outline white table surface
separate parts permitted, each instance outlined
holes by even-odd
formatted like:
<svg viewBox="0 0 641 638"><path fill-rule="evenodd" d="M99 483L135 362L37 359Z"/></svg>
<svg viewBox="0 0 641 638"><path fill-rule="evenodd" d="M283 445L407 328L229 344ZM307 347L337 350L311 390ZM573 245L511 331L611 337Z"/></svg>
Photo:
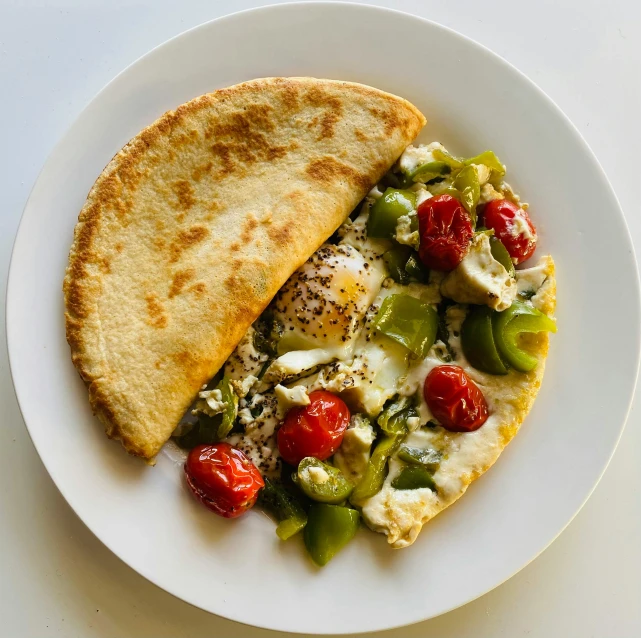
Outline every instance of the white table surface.
<svg viewBox="0 0 641 638"><path fill-rule="evenodd" d="M86 529L59 494L33 448L19 412L11 384L3 336L0 349L0 635L13 638L58 636L162 638L214 636L253 638L275 633L247 628L197 610L154 587L116 558ZM26 198L51 148L94 94L120 70L151 48L190 27L218 16L267 2L202 0L0 0L0 297L3 303L11 246ZM526 3L515 0L386 1L375 2L439 21L492 48L536 81L574 121L600 159L620 199L637 247L641 238L639 151L641 139L641 8L635 0L547 0ZM622 638L641 637L641 409L637 400L614 458L589 502L554 544L511 580L469 605L423 624L378 635L495 638L516 636ZM602 331L616 330L616 303L612 303L613 322ZM605 290L594 303L610 303ZM4 333L4 309L0 321Z"/></svg>

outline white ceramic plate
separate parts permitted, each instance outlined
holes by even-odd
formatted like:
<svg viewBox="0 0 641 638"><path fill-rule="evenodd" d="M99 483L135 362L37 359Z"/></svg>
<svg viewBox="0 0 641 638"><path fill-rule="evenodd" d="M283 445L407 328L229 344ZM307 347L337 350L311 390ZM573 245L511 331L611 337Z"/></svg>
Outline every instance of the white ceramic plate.
<svg viewBox="0 0 641 638"><path fill-rule="evenodd" d="M272 7L238 14L198 27L162 45L124 71L94 99L51 154L28 200L16 242L8 287L7 322L12 373L23 415L41 458L65 498L90 529L120 558L160 587L205 610L252 625L295 632L328 633L370 631L411 623L440 614L485 593L518 571L544 549L569 522L592 491L613 452L628 412L637 374L639 346L639 292L633 250L618 203L598 163L573 126L542 92L510 65L481 46L443 27L411 16L372 7L335 4L307 4ZM558 265L558 333L553 339L543 389L522 430L491 471L471 487L464 498L429 524L413 547L398 552L387 548L383 537L364 531L327 567L319 571L309 563L298 540L280 544L270 521L256 511L233 523L216 517L188 497L178 462L165 451L154 469L125 454L118 444L108 441L89 410L86 392L71 363L65 338L61 286L74 224L90 186L114 153L144 126L169 109L200 94L252 78L275 75L332 78L362 82L401 95L419 106L430 120L421 140L440 139L457 154L472 155L491 147L507 163L509 180L529 203L541 237L539 253L552 252Z"/></svg>

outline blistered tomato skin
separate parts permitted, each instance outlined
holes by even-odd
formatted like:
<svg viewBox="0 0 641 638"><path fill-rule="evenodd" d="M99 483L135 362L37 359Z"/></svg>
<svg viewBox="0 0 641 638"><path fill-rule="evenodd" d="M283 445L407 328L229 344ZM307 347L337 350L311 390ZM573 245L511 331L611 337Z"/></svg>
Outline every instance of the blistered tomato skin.
<svg viewBox="0 0 641 638"><path fill-rule="evenodd" d="M449 271L454 269L463 259L468 252L473 233L472 223L468 214L460 202L450 195L444 194L425 200L417 209L420 236L419 255L423 263L429 268L442 271Z"/></svg>
<svg viewBox="0 0 641 638"><path fill-rule="evenodd" d="M322 461L333 455L340 445L351 417L349 409L342 399L332 393L322 390L309 393L310 404L306 406L293 408L287 414L283 424L278 431L277 440L280 455L290 465L297 466L303 458L314 457Z"/></svg>
<svg viewBox="0 0 641 638"><path fill-rule="evenodd" d="M470 432L478 429L485 423L488 417L488 407L482 392L461 367L452 365L444 365L433 368L427 376L424 385L424 396L427 404L433 415L445 429L455 432Z"/></svg>
<svg viewBox="0 0 641 638"><path fill-rule="evenodd" d="M210 510L225 518L235 518L243 514L255 504L259 492L264 486L264 481L257 468L245 455L242 451L226 443L219 443L210 445L200 445L191 450L184 467L187 483L195 497Z"/></svg>
<svg viewBox="0 0 641 638"><path fill-rule="evenodd" d="M496 237L503 243L514 263L519 264L530 258L535 251L538 239L536 230L527 212L516 204L506 199L489 201L480 212L482 216L484 226L494 230Z"/></svg>

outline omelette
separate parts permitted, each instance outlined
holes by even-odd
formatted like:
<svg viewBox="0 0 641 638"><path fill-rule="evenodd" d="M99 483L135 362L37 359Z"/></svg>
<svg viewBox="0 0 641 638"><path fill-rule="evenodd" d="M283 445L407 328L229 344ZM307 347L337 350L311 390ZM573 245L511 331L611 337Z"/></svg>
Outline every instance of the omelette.
<svg viewBox="0 0 641 638"><path fill-rule="evenodd" d="M556 301L555 265L549 254L532 259L538 238L527 208L504 179L506 167L489 151L473 158L456 158L436 141L430 145L408 146L394 165L336 232L292 275L238 345L211 387L202 391L192 413L205 419L176 437L186 448L211 440L207 422L228 408L221 391L238 399L224 439L258 468L266 484L258 500L277 517L281 539L304 527L305 543L313 559L322 566L347 540L332 540L337 528L350 530L351 522L324 524L299 510L298 518L281 505L297 495L311 500L311 513L319 507L358 512L369 529L384 534L393 549L412 545L425 523L464 494L468 486L492 465L519 428L532 405L542 381ZM338 445L328 450L316 440L296 456L292 449L314 425L311 416L322 396L345 405L349 419Z"/></svg>

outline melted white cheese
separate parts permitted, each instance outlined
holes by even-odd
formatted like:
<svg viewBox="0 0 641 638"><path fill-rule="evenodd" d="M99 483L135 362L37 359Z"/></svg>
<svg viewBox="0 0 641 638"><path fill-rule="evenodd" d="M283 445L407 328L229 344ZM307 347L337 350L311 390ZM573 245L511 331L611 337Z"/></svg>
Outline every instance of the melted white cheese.
<svg viewBox="0 0 641 638"><path fill-rule="evenodd" d="M352 417L350 427L346 430L341 446L334 456L334 463L348 479L355 484L359 481L365 471L370 458L371 448L376 436L373 428L368 419L357 414Z"/></svg>
<svg viewBox="0 0 641 638"><path fill-rule="evenodd" d="M399 159L397 163L398 168L403 172L408 174L415 170L418 166L435 160L432 151L436 149L445 150L443 146L438 142L434 142L427 145L420 145L416 147L412 145L407 147Z"/></svg>

